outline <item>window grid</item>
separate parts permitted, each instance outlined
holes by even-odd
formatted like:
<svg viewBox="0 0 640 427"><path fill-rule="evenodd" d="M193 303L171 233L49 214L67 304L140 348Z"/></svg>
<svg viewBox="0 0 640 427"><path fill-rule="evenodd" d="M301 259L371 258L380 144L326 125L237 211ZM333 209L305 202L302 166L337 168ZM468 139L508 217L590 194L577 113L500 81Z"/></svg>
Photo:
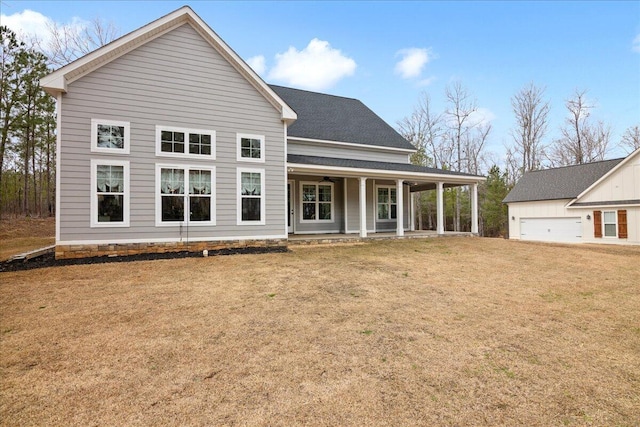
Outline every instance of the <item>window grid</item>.
<svg viewBox="0 0 640 427"><path fill-rule="evenodd" d="M157 172L159 176L159 200L157 217L160 224L186 223L214 225L215 219L213 193L214 169L203 169L196 166L175 167L171 166L158 166Z"/></svg>
<svg viewBox="0 0 640 427"><path fill-rule="evenodd" d="M333 221L333 184L306 183L301 183L302 222L314 222Z"/></svg>
<svg viewBox="0 0 640 427"><path fill-rule="evenodd" d="M397 196L396 189L392 187L378 187L377 194L377 208L377 220L393 220L397 219Z"/></svg>

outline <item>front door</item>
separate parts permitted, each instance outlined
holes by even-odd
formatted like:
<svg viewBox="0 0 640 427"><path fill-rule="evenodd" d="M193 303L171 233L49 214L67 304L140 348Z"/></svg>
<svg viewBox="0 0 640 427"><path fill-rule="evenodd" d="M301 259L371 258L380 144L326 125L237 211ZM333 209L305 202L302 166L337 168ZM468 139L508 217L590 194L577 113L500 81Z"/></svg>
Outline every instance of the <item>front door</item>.
<svg viewBox="0 0 640 427"><path fill-rule="evenodd" d="M294 181L288 181L287 185L288 201L287 210L288 208L288 233L294 233L294 190L293 192L294 186Z"/></svg>

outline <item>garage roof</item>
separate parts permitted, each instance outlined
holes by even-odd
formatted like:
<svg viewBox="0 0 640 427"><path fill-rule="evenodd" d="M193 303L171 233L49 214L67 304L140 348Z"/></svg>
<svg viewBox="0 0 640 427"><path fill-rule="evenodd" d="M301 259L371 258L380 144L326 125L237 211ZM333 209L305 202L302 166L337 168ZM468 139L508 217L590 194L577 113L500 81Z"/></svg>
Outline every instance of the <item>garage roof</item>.
<svg viewBox="0 0 640 427"><path fill-rule="evenodd" d="M578 165L527 172L519 181L503 201L505 203L565 199L574 199L617 165L625 159L620 158L618 159L608 160Z"/></svg>

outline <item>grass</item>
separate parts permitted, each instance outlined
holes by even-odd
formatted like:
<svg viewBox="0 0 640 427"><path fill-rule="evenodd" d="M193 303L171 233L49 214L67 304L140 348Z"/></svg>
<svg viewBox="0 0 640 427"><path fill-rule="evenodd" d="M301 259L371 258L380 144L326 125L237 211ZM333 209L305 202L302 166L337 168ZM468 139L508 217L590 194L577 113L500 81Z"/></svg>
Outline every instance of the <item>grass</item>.
<svg viewBox="0 0 640 427"><path fill-rule="evenodd" d="M29 218L21 217L19 218L3 218L0 222L0 261L4 261L15 255L50 245L55 243L55 218Z"/></svg>
<svg viewBox="0 0 640 427"><path fill-rule="evenodd" d="M499 239L443 238L315 247L296 247L289 253L163 260L125 264L81 265L0 274L0 425L135 425L382 426L415 425L638 426L640 420L640 247L536 245Z"/></svg>

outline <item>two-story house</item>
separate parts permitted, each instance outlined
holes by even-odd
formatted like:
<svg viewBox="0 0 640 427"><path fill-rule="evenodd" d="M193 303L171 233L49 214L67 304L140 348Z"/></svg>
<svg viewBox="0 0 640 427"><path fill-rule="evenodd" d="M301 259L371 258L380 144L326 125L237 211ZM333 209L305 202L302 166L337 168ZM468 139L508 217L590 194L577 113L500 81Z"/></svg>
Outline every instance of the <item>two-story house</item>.
<svg viewBox="0 0 640 427"><path fill-rule="evenodd" d="M183 7L51 73L41 80L41 86L57 99L56 258L262 245L286 245L289 234L336 233L358 233L361 237L386 230L401 236L412 227L411 191L434 189L438 195L438 233L444 233L442 192L445 187L470 185L472 200L472 232L477 232L477 185L484 177L411 165L408 157L416 150L392 128L358 100L266 84L190 7Z"/></svg>

